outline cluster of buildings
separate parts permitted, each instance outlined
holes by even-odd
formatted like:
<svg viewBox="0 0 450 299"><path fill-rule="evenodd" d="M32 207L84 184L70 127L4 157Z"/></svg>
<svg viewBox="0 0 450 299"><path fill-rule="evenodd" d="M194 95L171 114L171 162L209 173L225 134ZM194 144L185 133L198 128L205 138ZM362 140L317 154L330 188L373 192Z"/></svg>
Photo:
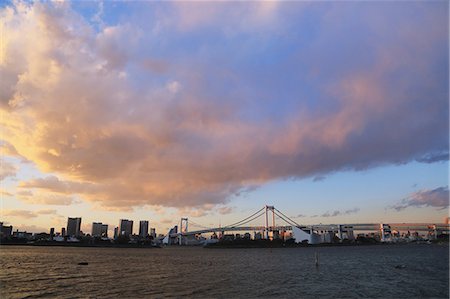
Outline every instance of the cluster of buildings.
<svg viewBox="0 0 450 299"><path fill-rule="evenodd" d="M1 239L9 238L13 238L31 240L37 240L42 239L61 242L64 241L73 242L77 242L84 238L89 237L94 239L111 240L111 239L108 235L108 225L101 222L93 222L92 227L91 234L85 234L81 229L82 217L69 217L67 221L67 226L61 228L60 232L55 232L55 228L50 228L49 233L38 233L34 234L26 232L22 232L18 230L14 231L12 225L3 225L3 222L0 222L0 235ZM121 219L118 226L114 228L114 233L113 240L120 238L131 241L148 240L156 239L156 229L149 226L149 221L145 220L141 220L139 223L139 234L133 234L133 220Z"/></svg>

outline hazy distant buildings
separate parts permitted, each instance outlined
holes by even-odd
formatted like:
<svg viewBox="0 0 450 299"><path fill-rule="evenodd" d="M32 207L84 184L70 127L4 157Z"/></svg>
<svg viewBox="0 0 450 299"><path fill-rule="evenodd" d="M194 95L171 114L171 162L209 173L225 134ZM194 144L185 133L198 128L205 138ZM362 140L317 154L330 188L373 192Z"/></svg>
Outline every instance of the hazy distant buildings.
<svg viewBox="0 0 450 299"><path fill-rule="evenodd" d="M119 227L115 227L114 230L114 239L118 239L117 238L119 235Z"/></svg>
<svg viewBox="0 0 450 299"><path fill-rule="evenodd" d="M120 220L119 231L119 235L130 236L132 235L133 229L133 222L132 220L122 219Z"/></svg>
<svg viewBox="0 0 450 299"><path fill-rule="evenodd" d="M92 236L95 237L107 237L108 225L100 222L93 222L92 227Z"/></svg>
<svg viewBox="0 0 450 299"><path fill-rule="evenodd" d="M74 218L70 218L69 216L67 224L67 235L70 237L74 236L76 237L80 236L81 219L80 217Z"/></svg>
<svg viewBox="0 0 450 299"><path fill-rule="evenodd" d="M64 237L66 236L66 230L63 226L63 228L61 228L61 236Z"/></svg>
<svg viewBox="0 0 450 299"><path fill-rule="evenodd" d="M139 237L144 238L146 238L148 236L149 226L149 221L143 220L139 222Z"/></svg>
<svg viewBox="0 0 450 299"><path fill-rule="evenodd" d="M152 238L155 239L156 237L156 229L154 228L150 228L150 236L154 237Z"/></svg>

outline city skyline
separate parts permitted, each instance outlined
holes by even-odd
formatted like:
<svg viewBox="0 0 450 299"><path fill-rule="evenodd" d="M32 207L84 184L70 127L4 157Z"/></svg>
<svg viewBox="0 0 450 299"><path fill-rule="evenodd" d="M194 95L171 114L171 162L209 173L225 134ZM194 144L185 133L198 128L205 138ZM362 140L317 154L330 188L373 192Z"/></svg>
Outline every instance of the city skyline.
<svg viewBox="0 0 450 299"><path fill-rule="evenodd" d="M119 219L148 220L158 233L165 233L184 216L204 226L218 227L242 218L259 206L276 205L301 224L411 222L443 223L448 216L449 127L449 50L448 1L436 1L431 3L375 2L312 3L308 2L236 2L204 3L168 2L70 2L52 3L7 1L0 4L2 46L0 50L1 152L1 221L20 229L36 233L66 226L68 217L82 217L81 230L90 232L94 222L108 225L108 236L113 236Z"/></svg>

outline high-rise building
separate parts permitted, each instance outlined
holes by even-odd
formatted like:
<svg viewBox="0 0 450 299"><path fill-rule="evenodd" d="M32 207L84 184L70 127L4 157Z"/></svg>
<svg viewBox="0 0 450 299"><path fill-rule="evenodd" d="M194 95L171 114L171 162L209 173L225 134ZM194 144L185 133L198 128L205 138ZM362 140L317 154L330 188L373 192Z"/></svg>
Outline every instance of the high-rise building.
<svg viewBox="0 0 450 299"><path fill-rule="evenodd" d="M156 232L155 228L150 228L150 236L152 236L155 240L156 236Z"/></svg>
<svg viewBox="0 0 450 299"><path fill-rule="evenodd" d="M108 236L108 225L106 224L102 224L101 232L101 236L107 238Z"/></svg>
<svg viewBox="0 0 450 299"><path fill-rule="evenodd" d="M120 220L119 231L119 235L123 235L128 236L132 235L133 229L133 222L132 220L122 219Z"/></svg>
<svg viewBox="0 0 450 299"><path fill-rule="evenodd" d="M53 228L51 228L50 231L50 238L53 239L54 235L54 233L55 229Z"/></svg>
<svg viewBox="0 0 450 299"><path fill-rule="evenodd" d="M3 225L3 222L0 222L0 233L2 238L6 238L11 236L13 227L10 225L11 226L7 226Z"/></svg>
<svg viewBox="0 0 450 299"><path fill-rule="evenodd" d="M114 230L114 239L118 239L117 238L119 235L119 227L115 227Z"/></svg>
<svg viewBox="0 0 450 299"><path fill-rule="evenodd" d="M81 219L80 217L74 218L70 218L69 216L67 224L67 235L70 237L74 236L76 237L80 236Z"/></svg>
<svg viewBox="0 0 450 299"><path fill-rule="evenodd" d="M108 225L100 222L93 222L92 227L92 236L95 237L107 237L107 235Z"/></svg>
<svg viewBox="0 0 450 299"><path fill-rule="evenodd" d="M64 237L66 236L66 230L63 226L63 228L61 228L61 236Z"/></svg>
<svg viewBox="0 0 450 299"><path fill-rule="evenodd" d="M149 221L143 220L139 222L139 236L142 238L146 238L148 235L149 225Z"/></svg>

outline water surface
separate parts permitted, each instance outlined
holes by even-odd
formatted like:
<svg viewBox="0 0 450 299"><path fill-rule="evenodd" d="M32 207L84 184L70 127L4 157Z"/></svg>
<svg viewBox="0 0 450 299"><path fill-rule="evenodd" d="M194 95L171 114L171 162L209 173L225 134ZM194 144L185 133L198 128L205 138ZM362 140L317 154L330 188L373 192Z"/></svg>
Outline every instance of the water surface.
<svg viewBox="0 0 450 299"><path fill-rule="evenodd" d="M262 297L305 298L359 298L363 297L404 298L449 297L449 270L448 245L390 245L385 246L255 249L206 249L193 247L153 249L143 248L91 248L4 246L0 247L0 278L1 298L32 298L47 297L70 298L108 298L123 297L138 298L189 297L212 298ZM319 256L319 267L315 266L314 256L317 251ZM88 266L78 265L79 262L89 262Z"/></svg>

